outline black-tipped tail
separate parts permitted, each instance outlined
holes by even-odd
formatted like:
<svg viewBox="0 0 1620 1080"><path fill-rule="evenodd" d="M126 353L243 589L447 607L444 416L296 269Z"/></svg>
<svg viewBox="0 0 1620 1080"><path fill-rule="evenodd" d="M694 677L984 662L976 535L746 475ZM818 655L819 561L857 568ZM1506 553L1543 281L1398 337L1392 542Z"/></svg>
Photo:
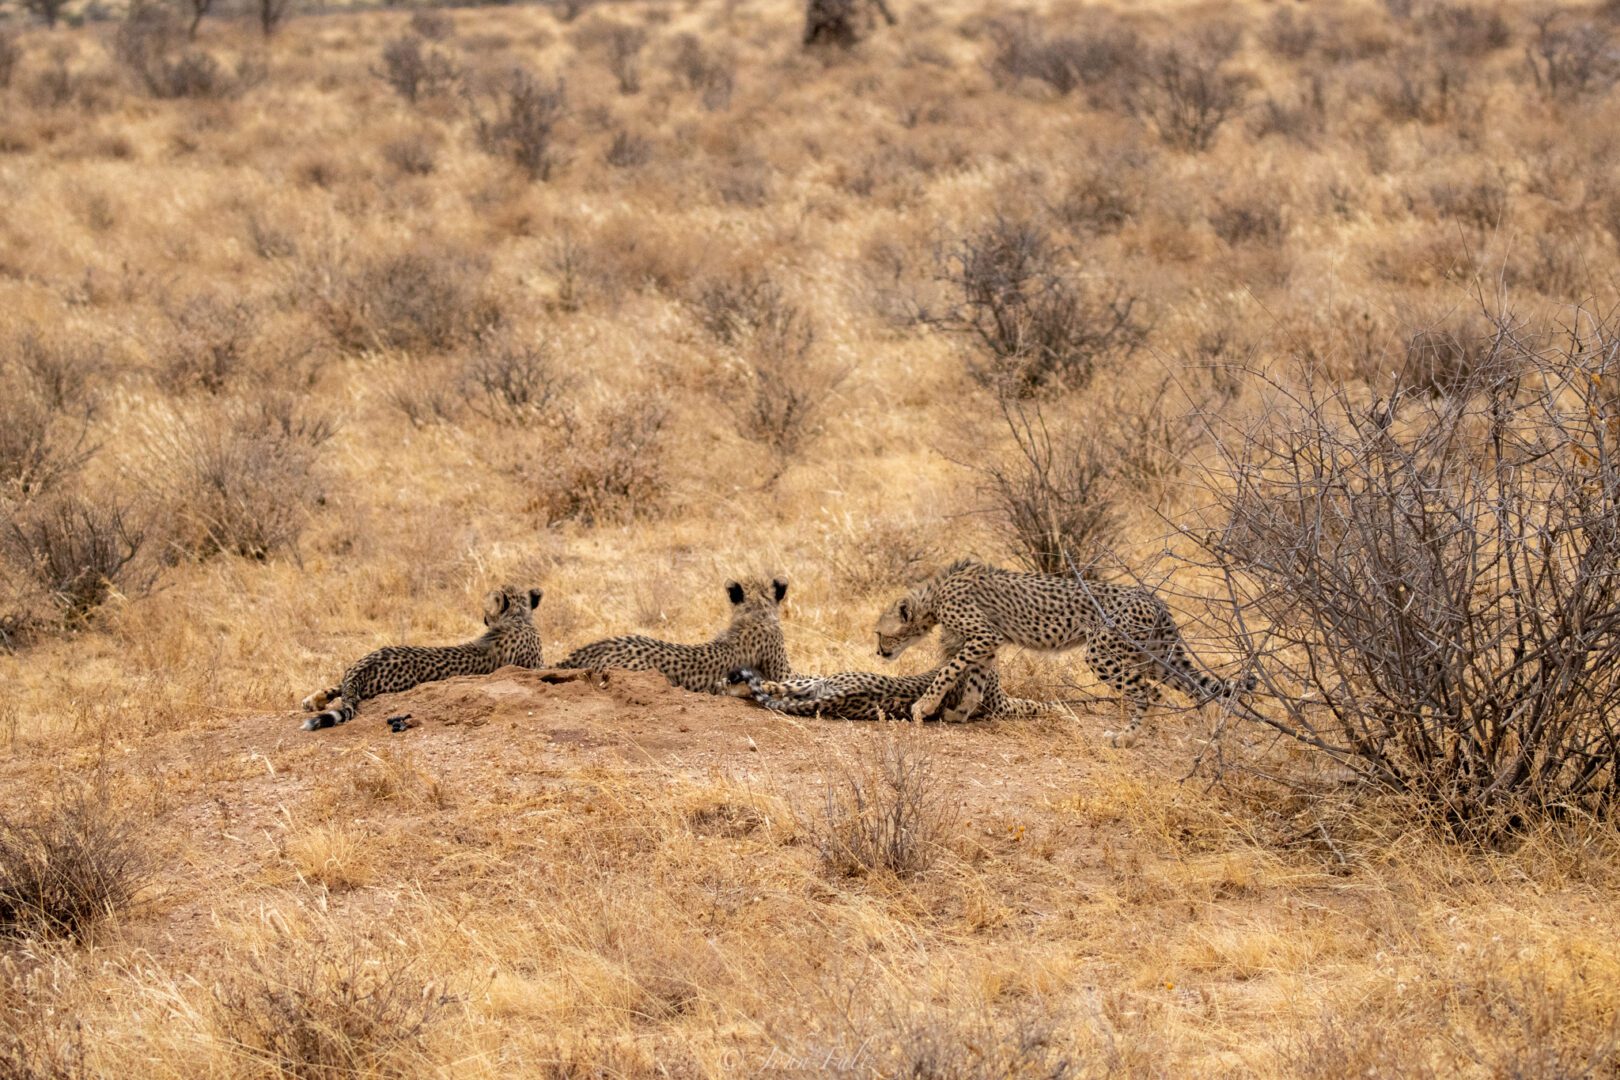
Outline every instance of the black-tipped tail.
<svg viewBox="0 0 1620 1080"><path fill-rule="evenodd" d="M327 709L309 718L303 725L303 730L310 731L326 729L349 721L355 715L356 709L345 701L341 706Z"/></svg>

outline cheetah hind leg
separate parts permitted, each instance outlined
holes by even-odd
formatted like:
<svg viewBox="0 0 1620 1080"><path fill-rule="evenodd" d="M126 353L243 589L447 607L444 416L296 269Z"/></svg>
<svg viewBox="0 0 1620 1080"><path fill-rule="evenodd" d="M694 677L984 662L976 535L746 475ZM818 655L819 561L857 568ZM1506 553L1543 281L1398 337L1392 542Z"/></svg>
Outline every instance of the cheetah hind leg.
<svg viewBox="0 0 1620 1080"><path fill-rule="evenodd" d="M1123 668L1116 663L1103 665L1102 677L1104 682L1121 694L1127 713L1127 723L1121 732L1105 731L1104 736L1114 747L1129 748L1137 742L1147 710L1162 701L1162 694L1158 687L1141 672Z"/></svg>
<svg viewBox="0 0 1620 1080"><path fill-rule="evenodd" d="M302 700L301 707L305 712L320 712L341 695L341 687L332 687L311 694Z"/></svg>

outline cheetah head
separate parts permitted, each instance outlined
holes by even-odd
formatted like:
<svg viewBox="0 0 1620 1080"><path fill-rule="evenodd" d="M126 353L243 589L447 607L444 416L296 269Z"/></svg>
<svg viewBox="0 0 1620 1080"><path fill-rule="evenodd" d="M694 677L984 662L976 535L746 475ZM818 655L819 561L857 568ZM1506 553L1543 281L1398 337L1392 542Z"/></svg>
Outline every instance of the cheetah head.
<svg viewBox="0 0 1620 1080"><path fill-rule="evenodd" d="M914 596L908 595L898 600L881 614L876 625L879 657L890 660L896 659L908 648L927 634L936 624L937 620L919 604Z"/></svg>
<svg viewBox="0 0 1620 1080"><path fill-rule="evenodd" d="M726 587L728 598L732 606L733 623L753 617L764 616L774 618L788 588L786 578L778 577L768 582L756 579L734 580L727 582Z"/></svg>
<svg viewBox="0 0 1620 1080"><path fill-rule="evenodd" d="M540 588L524 589L510 585L505 585L491 592L485 597L483 621L487 627L499 624L514 624L532 621L532 614L538 607L544 593Z"/></svg>

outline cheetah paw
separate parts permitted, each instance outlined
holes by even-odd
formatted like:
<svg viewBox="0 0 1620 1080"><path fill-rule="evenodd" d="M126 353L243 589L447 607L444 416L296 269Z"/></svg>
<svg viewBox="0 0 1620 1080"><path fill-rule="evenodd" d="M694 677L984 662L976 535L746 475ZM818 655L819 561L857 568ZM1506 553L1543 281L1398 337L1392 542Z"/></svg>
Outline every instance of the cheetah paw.
<svg viewBox="0 0 1620 1080"><path fill-rule="evenodd" d="M1127 749L1135 745L1138 739L1138 732L1130 729L1120 732L1104 731L1104 738L1115 748Z"/></svg>

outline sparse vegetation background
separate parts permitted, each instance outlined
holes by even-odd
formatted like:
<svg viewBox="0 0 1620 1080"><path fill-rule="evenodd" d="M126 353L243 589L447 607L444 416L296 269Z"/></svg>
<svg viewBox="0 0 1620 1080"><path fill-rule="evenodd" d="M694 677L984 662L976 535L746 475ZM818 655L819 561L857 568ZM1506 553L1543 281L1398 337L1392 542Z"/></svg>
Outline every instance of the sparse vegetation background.
<svg viewBox="0 0 1620 1080"><path fill-rule="evenodd" d="M479 8L12 0L0 18L0 1076L1612 1076L1620 1066L1620 842L1615 833L1620 462L1620 5L1422 0L1234 4L578 0ZM492 582L540 583L546 655L630 629L699 641L723 622L721 581L763 571L790 577L784 632L799 671L877 670L870 623L908 582L962 555L1152 584L1211 669L1257 676L1249 709L1161 710L1134 751L1099 741L1118 718L1077 657L1003 656L1010 692L1071 701L1076 716L933 730L783 721L730 701L617 698L596 728L528 716L301 735L292 706L378 644L465 640Z"/></svg>

